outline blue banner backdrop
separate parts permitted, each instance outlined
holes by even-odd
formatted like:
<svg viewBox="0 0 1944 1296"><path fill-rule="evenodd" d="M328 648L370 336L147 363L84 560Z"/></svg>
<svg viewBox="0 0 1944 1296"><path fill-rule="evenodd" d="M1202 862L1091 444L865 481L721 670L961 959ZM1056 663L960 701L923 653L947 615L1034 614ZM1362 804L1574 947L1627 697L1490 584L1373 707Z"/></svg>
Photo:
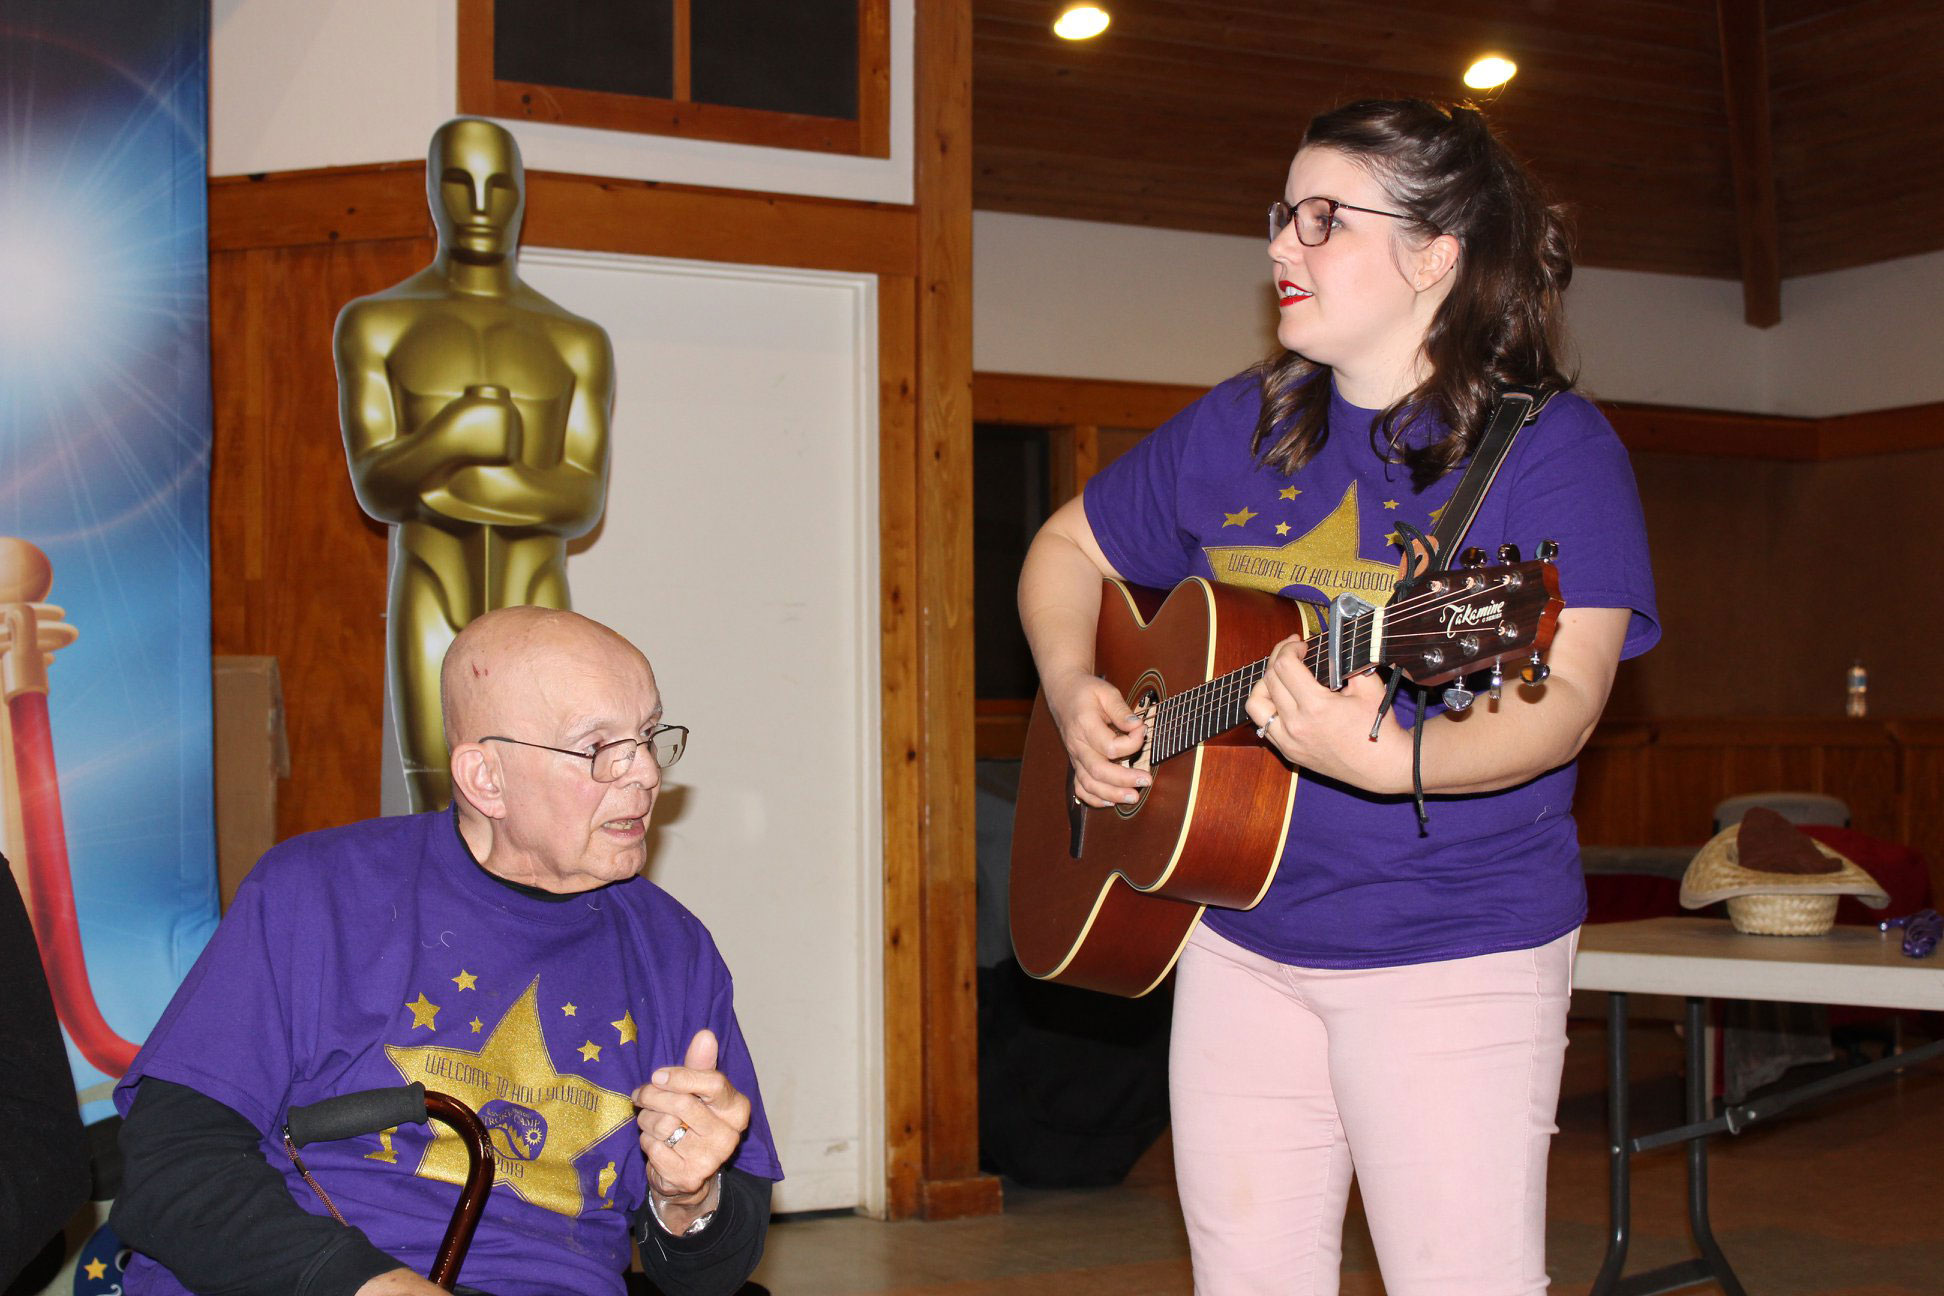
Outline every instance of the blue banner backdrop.
<svg viewBox="0 0 1944 1296"><path fill-rule="evenodd" d="M4 849L26 894L65 1029L84 1118L109 1115L108 1091L214 928L217 912L212 796L208 493L211 433L207 328L206 143L208 0L8 0L0 17L0 543L0 646L7 699L0 753L5 779Z"/></svg>

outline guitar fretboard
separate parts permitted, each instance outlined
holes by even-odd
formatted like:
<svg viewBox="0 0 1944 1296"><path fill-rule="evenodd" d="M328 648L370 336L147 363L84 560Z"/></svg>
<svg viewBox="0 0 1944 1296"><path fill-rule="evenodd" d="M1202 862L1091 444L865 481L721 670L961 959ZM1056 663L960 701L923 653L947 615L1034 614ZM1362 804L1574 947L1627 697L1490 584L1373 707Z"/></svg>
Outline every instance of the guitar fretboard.
<svg viewBox="0 0 1944 1296"><path fill-rule="evenodd" d="M1266 657L1159 701L1151 721L1150 765L1157 765L1249 720L1244 706L1253 687L1265 673L1270 659ZM1373 663L1372 636L1374 617L1368 613L1355 617L1344 628L1345 660L1342 664L1345 677ZM1327 636L1320 634L1307 643L1305 665L1319 679L1326 678Z"/></svg>

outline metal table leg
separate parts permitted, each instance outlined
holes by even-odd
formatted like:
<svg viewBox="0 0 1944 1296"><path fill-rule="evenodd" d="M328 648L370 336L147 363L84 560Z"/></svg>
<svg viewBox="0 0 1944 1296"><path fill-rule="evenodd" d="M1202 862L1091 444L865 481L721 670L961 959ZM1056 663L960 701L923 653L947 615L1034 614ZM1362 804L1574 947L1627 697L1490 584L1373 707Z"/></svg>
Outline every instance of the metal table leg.
<svg viewBox="0 0 1944 1296"><path fill-rule="evenodd" d="M1608 996L1607 1021L1607 1065L1610 1174L1609 1235L1606 1256L1588 1296L1604 1296L1613 1291L1625 1264L1630 1238L1629 1060L1627 1030L1627 994L1613 991Z"/></svg>
<svg viewBox="0 0 1944 1296"><path fill-rule="evenodd" d="M1747 1296L1714 1237L1708 1216L1707 1131L1696 1131L1687 1141L1689 1224L1701 1256L1622 1278L1630 1240L1630 1158L1643 1142L1659 1141L1631 1137L1628 1088L1627 997L1616 991L1608 996L1608 1103L1610 1175L1610 1230L1607 1254L1588 1296L1658 1296L1708 1282L1719 1282L1726 1296ZM1705 999L1689 998L1686 1005L1685 1109L1689 1130L1710 1120L1711 1080L1707 1065Z"/></svg>
<svg viewBox="0 0 1944 1296"><path fill-rule="evenodd" d="M1707 1157L1708 1135L1702 1132L1687 1141L1689 1226L1706 1268L1706 1275L1720 1283L1726 1296L1746 1296L1743 1289L1713 1235L1708 1210ZM1687 1041L1686 1114L1690 1125L1711 1119L1711 1076L1708 1072L1706 1046L1706 1000L1692 996L1686 1000Z"/></svg>

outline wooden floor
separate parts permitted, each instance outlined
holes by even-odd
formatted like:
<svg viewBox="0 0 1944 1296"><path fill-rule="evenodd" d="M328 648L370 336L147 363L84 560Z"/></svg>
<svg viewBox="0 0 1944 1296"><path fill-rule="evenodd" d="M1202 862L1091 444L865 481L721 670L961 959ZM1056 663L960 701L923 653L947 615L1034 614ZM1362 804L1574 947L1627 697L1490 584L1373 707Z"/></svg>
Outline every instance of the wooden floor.
<svg viewBox="0 0 1944 1296"><path fill-rule="evenodd" d="M1714 1144L1711 1163L1716 1234L1751 1296L1931 1296L1944 1291L1944 1063L1906 1077L1869 1084ZM1191 1291L1186 1244L1175 1201L1169 1150L1165 1138L1118 1188L1038 1192L1009 1185L1003 1216L951 1222L887 1224L855 1217L779 1221L756 1279L778 1296L884 1293L908 1296L1133 1296ZM1574 1021L1550 1173L1549 1268L1557 1296L1585 1294L1604 1254L1607 1213L1603 1032L1599 1023ZM1635 1160L1633 1271L1688 1257L1684 1164L1679 1148L1648 1153ZM1645 1131L1678 1122L1681 1047L1670 1026L1642 1024L1632 1034L1636 1130ZM1355 1199L1346 1232L1342 1296L1376 1296L1384 1290Z"/></svg>

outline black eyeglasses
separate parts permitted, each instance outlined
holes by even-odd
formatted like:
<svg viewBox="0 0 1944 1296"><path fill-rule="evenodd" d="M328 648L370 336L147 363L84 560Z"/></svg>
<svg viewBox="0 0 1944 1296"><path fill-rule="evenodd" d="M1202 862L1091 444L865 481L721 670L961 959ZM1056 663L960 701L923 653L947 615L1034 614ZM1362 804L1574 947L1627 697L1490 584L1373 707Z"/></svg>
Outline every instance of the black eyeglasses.
<svg viewBox="0 0 1944 1296"><path fill-rule="evenodd" d="M542 749L587 760L592 778L597 782L610 783L616 781L630 769L640 746L648 746L658 767L666 769L676 763L684 752L689 729L680 725L661 725L644 737L623 739L597 746L590 751L561 748L503 736L484 736L479 741L500 741Z"/></svg>
<svg viewBox="0 0 1944 1296"><path fill-rule="evenodd" d="M1363 207L1320 196L1313 196L1299 201L1293 208L1280 200L1271 204L1268 210L1269 237L1272 242L1293 220L1296 224L1298 241L1305 246L1316 247L1327 242L1334 227L1337 211L1345 209L1403 220L1414 219L1406 214Z"/></svg>

